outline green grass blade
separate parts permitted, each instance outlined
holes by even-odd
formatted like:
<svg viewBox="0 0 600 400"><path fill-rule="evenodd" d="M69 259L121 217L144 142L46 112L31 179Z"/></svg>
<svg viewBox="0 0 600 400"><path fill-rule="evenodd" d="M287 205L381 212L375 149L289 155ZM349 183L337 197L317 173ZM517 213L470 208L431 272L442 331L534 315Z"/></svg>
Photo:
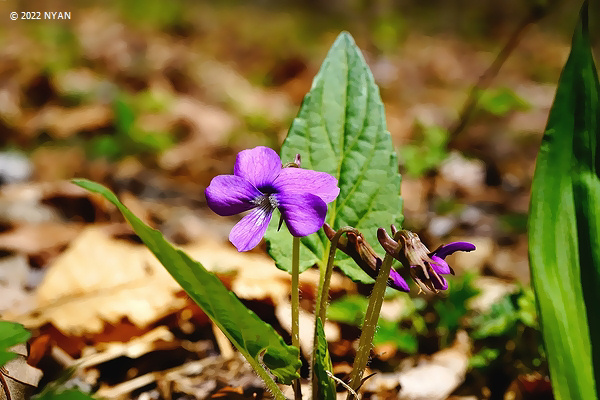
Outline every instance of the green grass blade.
<svg viewBox="0 0 600 400"><path fill-rule="evenodd" d="M573 38L571 53L561 75L538 158L532 190L529 224L529 247L532 281L538 301L542 330L548 358L555 397L562 400L597 399L593 365L596 360L596 370L600 367L598 354L600 343L599 314L597 307L600 302L600 221L599 217L600 193L598 139L599 135L598 80L590 48L587 24L587 2L582 9L581 18Z"/></svg>
<svg viewBox="0 0 600 400"><path fill-rule="evenodd" d="M333 368L328 348L328 344L325 335L323 324L320 318L317 318L317 339L318 343L315 354L315 371L318 381L318 393L316 398L324 400L336 400L336 385L332 378L328 376L327 371L332 372Z"/></svg>
<svg viewBox="0 0 600 400"><path fill-rule="evenodd" d="M596 387L600 384L600 313L598 309L600 302L600 111L599 102L600 86L596 69L591 50L588 32L587 2L582 10L581 21L576 34L582 50L581 61L581 77L584 84L578 88L580 92L576 100L576 108L580 110L580 121L576 122L578 125L583 122L573 140L573 153L574 157L573 176L573 189L577 227L578 246L583 292L587 313L591 341Z"/></svg>

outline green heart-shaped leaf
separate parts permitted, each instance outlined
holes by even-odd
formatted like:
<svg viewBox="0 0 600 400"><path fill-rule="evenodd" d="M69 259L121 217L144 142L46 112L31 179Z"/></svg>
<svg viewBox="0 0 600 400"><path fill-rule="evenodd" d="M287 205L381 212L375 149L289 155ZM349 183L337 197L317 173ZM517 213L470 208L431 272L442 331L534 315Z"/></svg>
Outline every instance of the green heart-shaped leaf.
<svg viewBox="0 0 600 400"><path fill-rule="evenodd" d="M281 149L282 162L293 161L297 153L301 155L303 168L326 172L338 178L340 190L338 198L330 204L326 221L335 229L349 225L361 231L369 243L376 247L376 228L402 223L402 202L400 196L400 178L397 159L386 124L383 104L372 74L361 53L348 33L341 33L328 53L308 93ZM273 221L267 232L266 237L269 252L279 268L290 271L291 266L292 240L285 230L277 231L277 221ZM300 266L302 271L317 263L325 265L330 242L321 231L301 239ZM341 254L336 264L352 279L364 282L374 282L351 259Z"/></svg>

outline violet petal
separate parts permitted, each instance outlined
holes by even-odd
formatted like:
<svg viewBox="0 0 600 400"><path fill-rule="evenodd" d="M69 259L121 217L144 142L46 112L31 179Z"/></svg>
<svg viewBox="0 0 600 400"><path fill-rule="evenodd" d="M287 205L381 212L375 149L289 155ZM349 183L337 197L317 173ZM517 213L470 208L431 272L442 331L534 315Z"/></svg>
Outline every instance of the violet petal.
<svg viewBox="0 0 600 400"><path fill-rule="evenodd" d="M447 280L443 277L441 276L437 276L439 277L439 281L436 279L432 279L431 283L432 282L435 289L442 290L447 290L448 288L448 284Z"/></svg>
<svg viewBox="0 0 600 400"><path fill-rule="evenodd" d="M282 169L281 160L275 151L270 148L262 146L258 146L252 149L243 150L238 153L234 167L234 174L247 180L257 188L262 189L266 187L270 187L274 180Z"/></svg>
<svg viewBox="0 0 600 400"><path fill-rule="evenodd" d="M272 209L256 208L247 215L242 218L232 229L229 236L229 239L239 252L247 251L252 249L257 246L263 237L270 222L273 210Z"/></svg>
<svg viewBox="0 0 600 400"><path fill-rule="evenodd" d="M207 200L207 204L212 211L222 216L228 216L240 213L251 209L256 206L252 201L263 194L248 181L242 177L231 175L220 175L213 178L210 184L205 190L205 195Z"/></svg>
<svg viewBox="0 0 600 400"><path fill-rule="evenodd" d="M467 252L475 250L477 248L472 243L466 242L453 242L442 246L434 251L434 256L435 255L443 259L447 256L457 251L465 251Z"/></svg>
<svg viewBox="0 0 600 400"><path fill-rule="evenodd" d="M400 291L409 292L410 290L409 286L399 273L392 268L390 272L389 278L388 281L388 285L393 288Z"/></svg>
<svg viewBox="0 0 600 400"><path fill-rule="evenodd" d="M310 193L319 197L326 203L332 202L339 194L340 190L337 186L338 182L337 179L328 173L298 168L284 168L275 179L272 187L281 193Z"/></svg>
<svg viewBox="0 0 600 400"><path fill-rule="evenodd" d="M321 198L313 194L307 193L277 193L273 195L277 201L278 207L287 226L290 232L293 236L300 237L309 235L317 231L323 226L327 210L327 206Z"/></svg>
<svg viewBox="0 0 600 400"><path fill-rule="evenodd" d="M431 267L433 268L436 273L441 274L450 274L452 273L451 269L445 260L441 258L436 255L432 255L431 258L433 261L433 263L430 262Z"/></svg>

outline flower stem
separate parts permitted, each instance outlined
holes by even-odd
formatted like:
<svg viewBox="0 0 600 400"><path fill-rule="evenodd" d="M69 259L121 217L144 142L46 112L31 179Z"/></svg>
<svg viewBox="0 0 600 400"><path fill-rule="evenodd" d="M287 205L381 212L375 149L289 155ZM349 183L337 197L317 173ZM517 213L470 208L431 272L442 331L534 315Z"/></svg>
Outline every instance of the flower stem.
<svg viewBox="0 0 600 400"><path fill-rule="evenodd" d="M369 299L368 307L366 312L359 343L358 351L355 360L350 378L350 385L355 391L359 388L365 368L369 359L371 348L379 317L391 268L393 261L393 257L386 253L385 257L379 271ZM350 400L352 395L349 392L347 400Z"/></svg>
<svg viewBox="0 0 600 400"><path fill-rule="evenodd" d="M316 376L314 372L314 366L315 358L314 360L317 329L316 324L316 319L320 313L320 309L321 299L323 295L322 290L325 281L326 271L326 267L322 263L318 263L319 271L319 282L317 290L317 298L315 304L315 308L314 312L315 318L315 328L313 340L313 351L311 356L310 369L309 373L311 377L312 398L315 399L317 398L318 386L317 387L318 382ZM326 242L326 252L331 250L333 247L330 242Z"/></svg>
<svg viewBox="0 0 600 400"><path fill-rule="evenodd" d="M320 279L318 291L317 300L315 311L315 327L313 339L313 356L311 360L311 376L313 399L316 399L318 387L317 379L314 373L314 354L316 354L316 349L318 345L317 336L317 319L321 319L324 325L326 318L326 311L327 307L330 282L333 270L333 264L338 242L342 234L348 232L359 232L355 229L347 226L338 230L330 241L328 260L325 270L321 269L320 274Z"/></svg>
<svg viewBox="0 0 600 400"><path fill-rule="evenodd" d="M237 348L240 352L246 359L250 364L255 371L263 381L268 391L270 391L273 396L275 400L287 400L285 396L273 379L257 359L253 358L249 353L241 348Z"/></svg>
<svg viewBox="0 0 600 400"><path fill-rule="evenodd" d="M339 229L331 240L331 246L329 250L328 262L325 271L323 282L319 299L320 302L317 309L318 311L315 320L318 316L324 324L326 320L326 312L328 301L328 295L331 277L333 270L333 264L338 242L343 233L352 232L359 233L356 229L348 226Z"/></svg>
<svg viewBox="0 0 600 400"><path fill-rule="evenodd" d="M299 338L299 256L300 238L293 236L292 261L292 286L291 301L292 323L292 345L300 349ZM302 399L300 379L295 379L293 383L294 394L295 400L300 400Z"/></svg>
<svg viewBox="0 0 600 400"><path fill-rule="evenodd" d="M318 316L320 311L319 309L321 304L322 290L325 281L326 271L326 267L322 263L318 263L319 271L319 282L317 290L317 296L315 304L315 308L314 312L315 316ZM330 243L327 243L326 251L329 252L332 247Z"/></svg>

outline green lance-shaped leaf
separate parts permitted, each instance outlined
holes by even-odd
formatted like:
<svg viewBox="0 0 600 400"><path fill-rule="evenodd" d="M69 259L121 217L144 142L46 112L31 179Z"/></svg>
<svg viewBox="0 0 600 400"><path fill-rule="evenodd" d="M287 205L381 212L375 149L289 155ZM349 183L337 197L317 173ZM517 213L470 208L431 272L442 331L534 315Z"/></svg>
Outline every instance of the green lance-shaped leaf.
<svg viewBox="0 0 600 400"><path fill-rule="evenodd" d="M580 116L584 123L583 128L579 128L581 133L575 135L573 142L573 156L574 162L573 173L573 193L575 201L579 258L581 271L580 275L588 319L597 392L600 396L600 313L598 309L600 302L600 101L600 86L597 73L590 46L587 22L587 1L583 8L579 32L581 42L580 46L584 52L582 58L581 76L584 84L579 87L580 94L576 100L578 104L577 108L583 110Z"/></svg>
<svg viewBox="0 0 600 400"><path fill-rule="evenodd" d="M77 178L74 183L88 190L101 194L118 208L133 228L135 232L192 299L196 302L255 368L261 368L259 359L262 354L262 361L278 379L287 384L299 376L297 371L300 367L299 351L296 347L288 346L272 327L264 322L254 313L245 307L237 297L225 287L215 275L209 272L198 262L192 259L184 252L176 248L163 238L161 233L147 226L121 203L111 191L97 183Z"/></svg>
<svg viewBox="0 0 600 400"><path fill-rule="evenodd" d="M600 110L598 106L599 84L588 37L587 2L583 6L580 20L573 38L571 53L561 75L538 158L532 190L529 224L529 249L532 279L537 298L544 341L546 347L555 397L559 399L598 399L596 380L600 384L600 314L598 310L600 299L600 168L599 126Z"/></svg>
<svg viewBox="0 0 600 400"><path fill-rule="evenodd" d="M318 344L316 348L315 357L315 371L318 381L318 393L316 398L326 400L336 400L336 385L332 378L328 376L327 371L332 372L332 364L328 349L328 344L325 335L323 324L320 318L317 318L317 340Z"/></svg>
<svg viewBox="0 0 600 400"><path fill-rule="evenodd" d="M23 343L29 339L30 333L21 325L17 323L6 321L0 321L0 368L9 361L17 356L16 354L8 350L10 348L20 343Z"/></svg>
<svg viewBox="0 0 600 400"><path fill-rule="evenodd" d="M293 161L296 154L302 155L302 168L327 172L338 179L340 190L338 198L330 204L326 221L335 229L345 226L352 226L361 231L369 243L377 243L376 232L378 227L402 223L402 202L400 196L400 178L397 159L386 124L383 104L372 74L361 53L348 33L341 33L331 48L308 93L281 149L282 162ZM330 243L321 229L315 234L302 238L300 252L301 272L316 263L325 265ZM290 270L292 241L284 228L278 232L275 218L266 234L268 250L280 269ZM364 282L374 282L351 259L341 254L337 264L348 277Z"/></svg>

